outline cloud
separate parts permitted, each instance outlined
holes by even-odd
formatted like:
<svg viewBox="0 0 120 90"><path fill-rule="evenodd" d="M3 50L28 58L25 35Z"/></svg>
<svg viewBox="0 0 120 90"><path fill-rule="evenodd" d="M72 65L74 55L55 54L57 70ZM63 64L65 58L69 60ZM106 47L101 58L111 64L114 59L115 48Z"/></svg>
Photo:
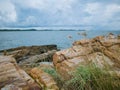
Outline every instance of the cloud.
<svg viewBox="0 0 120 90"><path fill-rule="evenodd" d="M4 25L5 26L17 27L22 26L26 27L31 26L37 26L56 25L83 25L87 27L90 26L90 29L95 29L100 27L104 28L108 28L110 29L114 27L115 29L119 29L120 23L120 0L79 0L1 0L0 3L0 21L3 23L0 23L0 26Z"/></svg>
<svg viewBox="0 0 120 90"><path fill-rule="evenodd" d="M56 0L19 0L15 1L17 0L11 0L18 5L23 8L27 8L31 9L29 8L36 9L41 11L45 10L43 11L50 11L50 12L54 11L55 12L59 9L60 10L64 10L69 9L71 4L75 1L77 0L58 0L60 1Z"/></svg>
<svg viewBox="0 0 120 90"><path fill-rule="evenodd" d="M118 20L120 19L118 16L117 18L116 15L117 17L118 12L120 16L120 5L114 4L108 4L106 5L102 3L89 3L86 5L85 12L86 12L90 15L86 17L84 17L83 22L87 24L91 24L90 23L94 25L101 26L105 28L105 27L108 28L109 26L109 29L115 27L113 26L118 26L116 27L120 26L120 21L116 21ZM115 16L116 18L116 19L115 21ZM115 23L116 22L118 23Z"/></svg>
<svg viewBox="0 0 120 90"><path fill-rule="evenodd" d="M17 14L15 8L15 6L8 0L1 0L0 3L0 21L6 23L12 22L16 22L17 18Z"/></svg>

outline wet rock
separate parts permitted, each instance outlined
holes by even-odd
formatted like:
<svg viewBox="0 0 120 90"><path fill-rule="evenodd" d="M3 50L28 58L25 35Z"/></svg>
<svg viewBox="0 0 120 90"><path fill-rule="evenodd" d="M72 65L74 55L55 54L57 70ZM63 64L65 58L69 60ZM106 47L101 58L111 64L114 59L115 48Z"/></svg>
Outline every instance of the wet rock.
<svg viewBox="0 0 120 90"><path fill-rule="evenodd" d="M14 58L10 56L0 56L0 88L2 88L2 90L6 90L5 88L7 88L7 90L20 90L20 89L25 90L34 90L32 89L37 88L37 90L41 90L40 88L34 81L26 72L19 68L19 67L16 62ZM9 89L12 88L14 89Z"/></svg>
<svg viewBox="0 0 120 90"><path fill-rule="evenodd" d="M40 86L45 90L59 90L59 89L56 84L56 83L52 77L48 74L44 72L39 68L33 68L31 71L30 75L34 78L37 83L39 83Z"/></svg>
<svg viewBox="0 0 120 90"><path fill-rule="evenodd" d="M113 69L117 72L119 72L120 68L120 39L118 39L115 35L114 37L112 33L111 35L110 33L109 38L105 39L107 38L103 36L99 36L97 37L92 39L82 40L74 42L72 47L61 51L56 52L53 57L53 62L56 69L61 75L64 79L68 79L71 78L70 72L75 70L79 65L87 65L91 63L91 62L95 64L99 67L101 68L105 68L106 65L110 66Z"/></svg>

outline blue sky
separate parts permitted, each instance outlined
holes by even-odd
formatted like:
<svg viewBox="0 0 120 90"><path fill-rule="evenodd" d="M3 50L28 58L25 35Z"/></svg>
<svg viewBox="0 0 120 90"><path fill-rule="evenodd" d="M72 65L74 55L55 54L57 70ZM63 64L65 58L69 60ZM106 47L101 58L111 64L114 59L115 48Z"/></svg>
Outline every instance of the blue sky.
<svg viewBox="0 0 120 90"><path fill-rule="evenodd" d="M88 29L102 29L119 30L120 28L120 0L0 0L0 28L9 27L13 28L16 27L30 27L49 26L70 26L72 25L88 27Z"/></svg>

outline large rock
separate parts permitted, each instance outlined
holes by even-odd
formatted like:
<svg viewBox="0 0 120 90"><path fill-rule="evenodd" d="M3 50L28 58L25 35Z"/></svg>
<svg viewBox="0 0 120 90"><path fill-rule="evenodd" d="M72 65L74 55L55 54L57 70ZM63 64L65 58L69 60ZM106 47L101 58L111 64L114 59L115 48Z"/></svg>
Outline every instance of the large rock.
<svg viewBox="0 0 120 90"><path fill-rule="evenodd" d="M18 62L23 61L21 60L27 59L32 56L37 55L44 54L42 53L47 53L49 51L53 50L57 50L57 45L44 45L42 46L26 46L15 48L3 50L0 51L0 53L3 53L5 55L12 55L17 61Z"/></svg>
<svg viewBox="0 0 120 90"><path fill-rule="evenodd" d="M35 82L38 82L41 87L45 90L59 90L59 89L56 84L56 83L52 77L48 74L43 71L39 68L33 68L31 71L30 75L37 81Z"/></svg>
<svg viewBox="0 0 120 90"><path fill-rule="evenodd" d="M107 65L109 66L117 72L119 72L120 68L120 39L116 37L111 34L107 37L101 36L99 36L95 38L86 40L82 40L74 42L72 47L61 51L56 52L53 57L53 61L54 65L59 73L63 76L64 79L69 79L71 77L69 73L70 73L70 71L76 70L74 69L80 65L87 65L92 62L93 63L95 63L98 67L103 68Z"/></svg>
<svg viewBox="0 0 120 90"><path fill-rule="evenodd" d="M26 74L26 72L21 69L20 69L15 60L15 59L10 56L0 56L0 88L2 88L2 90L35 90L33 89L37 90L41 90L40 88L28 74Z"/></svg>
<svg viewBox="0 0 120 90"><path fill-rule="evenodd" d="M41 46L27 46L15 48L5 50L1 50L0 53L0 54L4 54L4 56L11 56L15 58L19 66L29 74L30 70L35 67L39 66L40 61L41 62L45 62L47 61L52 62L54 53L57 51L58 51L57 46L58 45L45 45Z"/></svg>

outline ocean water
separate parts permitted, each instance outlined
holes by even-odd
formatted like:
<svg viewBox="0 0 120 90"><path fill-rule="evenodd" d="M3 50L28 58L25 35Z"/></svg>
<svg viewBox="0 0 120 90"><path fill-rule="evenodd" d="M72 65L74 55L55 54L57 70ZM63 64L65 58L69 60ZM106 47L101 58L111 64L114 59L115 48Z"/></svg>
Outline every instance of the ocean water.
<svg viewBox="0 0 120 90"><path fill-rule="evenodd" d="M0 50L6 49L13 48L21 46L25 46L38 45L42 45L55 44L59 47L57 48L63 49L67 48L73 45L72 44L73 41L83 39L84 37L77 34L82 32L84 31L0 31ZM120 31L86 31L87 35L87 38L92 38L99 35L106 35L111 32L111 33L116 34L114 35L120 34ZM67 37L72 36L72 38L71 39Z"/></svg>

